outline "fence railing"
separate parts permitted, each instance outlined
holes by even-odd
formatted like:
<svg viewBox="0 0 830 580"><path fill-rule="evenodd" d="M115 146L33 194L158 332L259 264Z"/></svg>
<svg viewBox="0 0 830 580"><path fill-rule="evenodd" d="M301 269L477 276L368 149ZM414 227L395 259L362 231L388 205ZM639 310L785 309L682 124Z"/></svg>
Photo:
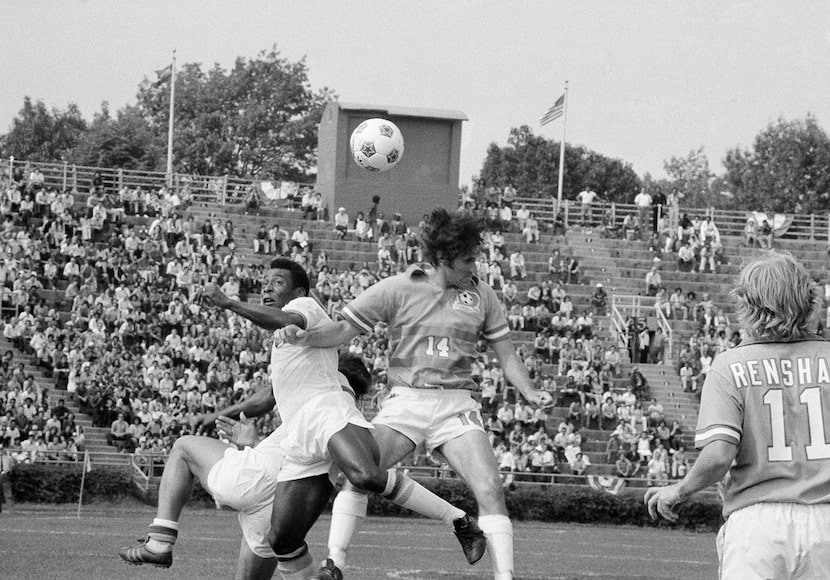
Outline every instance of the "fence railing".
<svg viewBox="0 0 830 580"><path fill-rule="evenodd" d="M2 172L10 174L17 168L27 172L37 167L43 174L45 184L63 190L76 190L83 193L90 190L95 176L99 174L106 190L113 192L126 188L159 189L166 186L167 176L161 172L83 166L66 163L47 163L23 161L10 157ZM186 191L194 202L207 203L234 204L242 203L256 183L253 179L244 179L228 176L209 176L175 173L172 177L172 186L177 193ZM793 220L786 233L779 236L785 239L804 240L825 240L830 242L830 214L792 214ZM747 212L741 211L700 208L680 207L679 214L687 213L691 216L711 216L722 235L741 236L746 222ZM598 202L591 205L592 223L599 223L600 217L610 210L613 225L620 229L626 216L639 213L637 206L633 204ZM556 199L518 197L513 207L525 205L542 224L553 225L556 212ZM576 225L581 216L581 203L571 200L563 200L561 207L561 216L566 227Z"/></svg>
<svg viewBox="0 0 830 580"><path fill-rule="evenodd" d="M104 190L111 193L117 192L126 187L131 189L158 190L167 185L167 176L164 172L119 169L84 166L66 163L48 163L23 161L10 157L3 169L3 173L13 174L15 170L22 170L26 175L36 168L43 174L44 184L62 190L74 190L85 193L92 189L93 182L97 173L103 184ZM201 203L240 204L244 202L252 189L256 187L257 181L228 176L208 176L178 173L174 173L171 181L172 189L178 193L187 193L194 202Z"/></svg>
<svg viewBox="0 0 830 580"><path fill-rule="evenodd" d="M627 321L629 317L643 318L653 315L664 336L664 348L663 355L665 363L671 363L674 343L673 330L669 321L662 310L657 307L657 301L656 297L622 294L615 294L612 296L611 321L612 327L617 336L618 343L628 348L629 344Z"/></svg>
<svg viewBox="0 0 830 580"><path fill-rule="evenodd" d="M784 239L803 240L824 240L830 242L830 214L792 214L793 221L785 233L779 236ZM697 208L679 207L679 215L687 214L691 217L695 216L699 217L710 216L722 235L733 236L742 236L747 217L747 211L724 210L712 208ZM610 211L613 226L621 228L626 215L638 215L638 206L631 204L598 202L592 205L590 222L599 224L601 216ZM514 208L524 205L541 223L553 224L555 215L555 201L535 198L517 198ZM561 208L561 217L566 228L579 224L581 216L581 203L570 200L563 200Z"/></svg>

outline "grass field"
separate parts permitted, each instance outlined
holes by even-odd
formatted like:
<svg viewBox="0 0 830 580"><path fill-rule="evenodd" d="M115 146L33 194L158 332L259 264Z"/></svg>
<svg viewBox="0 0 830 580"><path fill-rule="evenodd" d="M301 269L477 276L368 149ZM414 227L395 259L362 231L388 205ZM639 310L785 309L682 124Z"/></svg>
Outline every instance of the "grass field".
<svg viewBox="0 0 830 580"><path fill-rule="evenodd" d="M202 509L186 510L172 568L167 570L123 565L114 552L143 535L155 512L150 507L131 503L114 506L86 505L79 520L74 507L15 505L0 514L0 576L3 580L34 579L86 580L91 579L167 580L233 578L241 535L233 512ZM716 578L717 571L714 534L697 534L664 529L563 524L518 523L515 527L517 580L698 580ZM467 565L453 536L440 524L421 519L369 518L351 551L350 565L345 574L346 580L434 580L491 578L488 556L473 568ZM324 557L329 518L325 515L310 533L309 544L316 559Z"/></svg>

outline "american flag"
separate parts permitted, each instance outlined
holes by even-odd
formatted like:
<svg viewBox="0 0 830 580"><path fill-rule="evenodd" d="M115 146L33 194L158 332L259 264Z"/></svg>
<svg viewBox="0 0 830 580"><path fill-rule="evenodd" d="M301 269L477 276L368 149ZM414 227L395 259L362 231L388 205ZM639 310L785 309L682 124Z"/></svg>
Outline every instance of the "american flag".
<svg viewBox="0 0 830 580"><path fill-rule="evenodd" d="M563 115L564 109L565 95L563 94L543 115L540 120L541 125L543 126L557 119Z"/></svg>

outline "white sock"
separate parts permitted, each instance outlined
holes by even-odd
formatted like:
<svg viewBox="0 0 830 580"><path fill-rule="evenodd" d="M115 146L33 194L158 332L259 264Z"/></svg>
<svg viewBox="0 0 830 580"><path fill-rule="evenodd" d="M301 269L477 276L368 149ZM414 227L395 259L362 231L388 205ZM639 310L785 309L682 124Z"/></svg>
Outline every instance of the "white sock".
<svg viewBox="0 0 830 580"><path fill-rule="evenodd" d="M478 522L479 526L486 536L494 574L494 580L512 580L514 564L513 535L513 528L512 523L507 516L496 514L478 516Z"/></svg>
<svg viewBox="0 0 830 580"><path fill-rule="evenodd" d="M447 525L452 527L454 519L465 517L466 513L428 490L407 476L398 473L391 469L387 471L388 476L387 485L382 495L400 506L413 511L429 518L443 521Z"/></svg>
<svg viewBox="0 0 830 580"><path fill-rule="evenodd" d="M345 568L347 550L355 533L359 531L367 512L368 499L366 495L353 491L343 490L338 493L334 500L332 508L332 516L328 542L329 556L340 570Z"/></svg>

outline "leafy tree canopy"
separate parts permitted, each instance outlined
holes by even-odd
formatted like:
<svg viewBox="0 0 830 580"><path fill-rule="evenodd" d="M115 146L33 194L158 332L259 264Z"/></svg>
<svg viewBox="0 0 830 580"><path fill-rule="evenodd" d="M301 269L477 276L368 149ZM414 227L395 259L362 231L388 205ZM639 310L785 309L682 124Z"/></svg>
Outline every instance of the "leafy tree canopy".
<svg viewBox="0 0 830 580"><path fill-rule="evenodd" d="M788 121L780 117L757 135L751 149L736 148L729 150L723 162L726 169L724 185L734 195L735 203L741 207L766 211L807 213L826 212L830 207L830 140L827 134L818 124L814 116L808 114L807 119Z"/></svg>
<svg viewBox="0 0 830 580"><path fill-rule="evenodd" d="M219 175L225 172L237 176L259 175L292 179L308 175L316 165L317 127L326 104L335 98L333 92L326 88L313 92L309 87L306 61L290 62L273 49L259 53L256 59L237 58L234 67L228 72L218 65L205 72L199 64L185 64L177 74L174 155L178 172ZM138 106L155 131L167 135L170 82L158 86L145 80L139 88Z"/></svg>
<svg viewBox="0 0 830 580"><path fill-rule="evenodd" d="M49 110L41 100L34 102L26 95L23 106L12 123L11 130L0 138L0 150L4 157L13 156L19 159L43 162L58 162L71 156L72 152L77 145L82 134L88 127L76 105L70 104L66 110L53 109Z"/></svg>
<svg viewBox="0 0 830 580"><path fill-rule="evenodd" d="M252 58L238 58L230 71L216 65L204 72L200 64L185 64L177 71L175 92L174 171L182 173L287 179L300 180L315 171L318 125L325 105L336 97L327 87L315 92L310 88L305 60L291 62L281 56L275 47ZM9 132L0 138L0 155L42 162L66 162L84 165L165 171L171 82L152 82L145 78L139 85L136 104L126 106L113 114L105 102L89 124L83 119L77 106L72 103L66 110L48 109L44 103L27 97Z"/></svg>
<svg viewBox="0 0 830 580"><path fill-rule="evenodd" d="M487 187L492 186L503 187L510 184L523 196L542 198L557 197L560 143L535 135L529 127L525 125L511 129L506 146L502 147L494 143L489 146L478 182ZM563 180L563 199L574 199L581 189L590 188L597 192L604 201L621 202L631 202L642 184L630 164L617 159L612 159L582 146L568 145L565 150L565 170Z"/></svg>

